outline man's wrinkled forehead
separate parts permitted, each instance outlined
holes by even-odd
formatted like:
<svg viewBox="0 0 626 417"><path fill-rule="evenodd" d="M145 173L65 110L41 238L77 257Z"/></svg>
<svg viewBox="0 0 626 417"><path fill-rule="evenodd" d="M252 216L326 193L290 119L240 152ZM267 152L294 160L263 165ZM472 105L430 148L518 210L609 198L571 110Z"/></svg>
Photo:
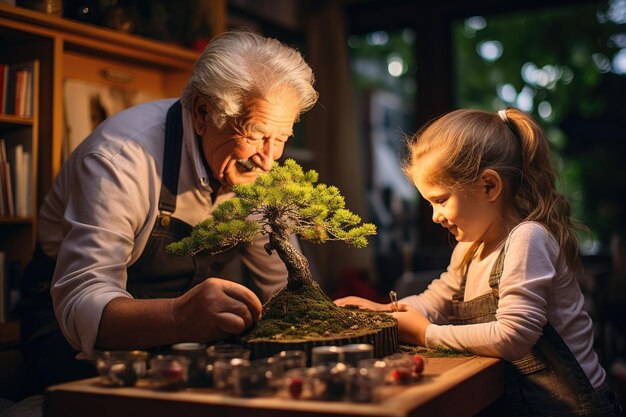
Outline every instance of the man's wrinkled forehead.
<svg viewBox="0 0 626 417"><path fill-rule="evenodd" d="M256 134L260 134L266 137L271 136L274 132L272 128L264 124L256 122L252 122L244 125L244 130L249 133ZM293 129L291 124L285 126L281 128L278 134L282 136L293 136Z"/></svg>

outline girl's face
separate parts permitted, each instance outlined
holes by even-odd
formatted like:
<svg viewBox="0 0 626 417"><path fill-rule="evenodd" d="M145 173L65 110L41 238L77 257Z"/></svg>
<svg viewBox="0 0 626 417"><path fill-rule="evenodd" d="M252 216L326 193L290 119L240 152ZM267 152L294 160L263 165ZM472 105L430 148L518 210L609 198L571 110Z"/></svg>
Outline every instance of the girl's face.
<svg viewBox="0 0 626 417"><path fill-rule="evenodd" d="M480 180L461 189L450 189L432 182L429 178L429 165L427 162L424 167L415 170L413 180L421 195L431 204L433 211L432 220L448 230L459 242L472 242L480 240L486 243L500 239L500 232L499 227L501 218L497 209L497 205L492 202L489 197L489 185Z"/></svg>

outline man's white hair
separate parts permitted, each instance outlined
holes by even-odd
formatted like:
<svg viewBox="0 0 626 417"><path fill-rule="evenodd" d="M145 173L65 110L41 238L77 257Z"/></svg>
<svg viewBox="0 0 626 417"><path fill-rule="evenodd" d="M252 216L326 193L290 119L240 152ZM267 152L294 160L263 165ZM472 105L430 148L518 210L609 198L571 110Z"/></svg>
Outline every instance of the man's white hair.
<svg viewBox="0 0 626 417"><path fill-rule="evenodd" d="M220 35L210 42L195 64L190 78L183 92L181 102L189 110L192 106L192 100L195 95L200 94L208 98L213 105L212 114L213 121L217 127L222 128L228 117L237 117L241 113L242 100L251 95L263 98L269 93L281 88L293 91L299 100L299 115L308 110L317 102L318 94L313 86L314 80L313 71L299 52L275 39L264 37L254 33L241 31L230 31Z"/></svg>

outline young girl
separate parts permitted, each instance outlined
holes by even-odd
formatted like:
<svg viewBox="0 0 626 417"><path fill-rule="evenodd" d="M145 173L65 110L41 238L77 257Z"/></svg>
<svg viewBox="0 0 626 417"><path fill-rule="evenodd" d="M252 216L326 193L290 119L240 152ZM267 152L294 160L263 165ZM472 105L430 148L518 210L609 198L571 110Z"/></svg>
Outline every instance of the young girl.
<svg viewBox="0 0 626 417"><path fill-rule="evenodd" d="M473 110L457 110L438 119L421 131L410 143L411 157L404 170L423 196L432 206L434 222L447 229L458 241L447 270L421 294L404 298L399 312L393 313L399 323L400 340L433 348L445 348L501 358L505 361L505 398L509 416L616 416L619 406L605 382L606 375L593 348L592 322L584 307L584 300L575 275L580 265L577 237L572 229L576 225L569 219L569 203L555 188L556 174L550 162L549 146L543 131L532 118L517 109L509 108L495 113ZM368 309L389 310L391 305L379 304L357 297L348 297L336 300L337 305L355 304Z"/></svg>

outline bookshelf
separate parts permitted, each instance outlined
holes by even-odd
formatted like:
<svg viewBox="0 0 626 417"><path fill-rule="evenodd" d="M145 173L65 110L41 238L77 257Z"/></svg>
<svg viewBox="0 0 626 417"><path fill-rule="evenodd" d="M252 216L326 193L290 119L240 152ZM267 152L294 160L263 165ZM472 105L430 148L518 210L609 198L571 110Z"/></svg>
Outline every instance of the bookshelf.
<svg viewBox="0 0 626 417"><path fill-rule="evenodd" d="M39 61L34 57L26 61L13 59L6 54L0 63L0 70L4 72L4 83L0 97L4 105L0 114L0 302L0 324L12 318L10 310L14 306L12 294L18 290L19 271L28 261L30 253L23 248L31 248L35 233L35 200L38 148L38 110ZM20 80L17 75L19 71L27 75ZM7 75L13 73L7 80Z"/></svg>
<svg viewBox="0 0 626 417"><path fill-rule="evenodd" d="M18 82L17 77L11 77L5 82L0 90L0 104L4 104L0 111L0 170L4 170L0 176L1 209L0 222L0 366L5 371L0 381L0 389L9 394L0 394L3 398L19 391L15 382L20 380L19 329L15 308L16 294L18 293L19 273L30 257L28 249L32 248L35 234L35 211L34 207L36 184L38 149L39 89L39 62L36 56L25 57L3 54L0 60L0 69L5 76L22 68L28 68L28 88L25 88L24 79ZM28 99L28 109L19 105ZM11 106L7 107L7 100L12 100ZM14 89L10 95L6 88ZM12 193L12 198L6 198Z"/></svg>
<svg viewBox="0 0 626 417"><path fill-rule="evenodd" d="M33 62L32 114L27 117L0 113L0 138L5 140L8 155L14 154L16 145L30 153L28 192L32 209L24 215L0 215L0 252L5 252L5 265L17 265L16 270L24 267L30 259L35 244L37 220L36 214L69 150L67 121L74 97L67 97L69 81L73 81L103 88L114 88L126 91L141 91L151 98L179 97L199 52L177 46L70 20L21 7L0 3L0 64L23 62ZM0 324L0 366L15 365L6 361L1 357L19 346L19 323L14 320ZM226 29L226 1L207 2L214 35ZM6 385L0 375L0 397ZM0 289L0 296L6 297L6 290Z"/></svg>

